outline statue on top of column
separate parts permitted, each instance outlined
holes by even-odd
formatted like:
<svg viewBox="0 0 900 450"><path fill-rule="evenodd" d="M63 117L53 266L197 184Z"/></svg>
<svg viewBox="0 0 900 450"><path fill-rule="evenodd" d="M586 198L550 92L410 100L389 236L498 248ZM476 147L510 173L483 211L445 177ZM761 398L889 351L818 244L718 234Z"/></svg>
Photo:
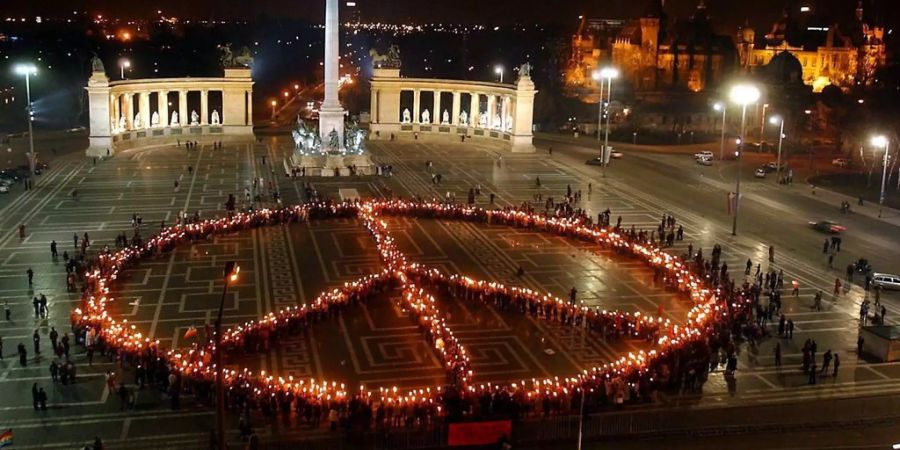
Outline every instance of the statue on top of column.
<svg viewBox="0 0 900 450"><path fill-rule="evenodd" d="M252 66L253 62L253 57L248 47L242 46L239 53L236 55L232 52L231 43L217 46L217 48L220 54L220 63L223 68L243 68Z"/></svg>
<svg viewBox="0 0 900 450"><path fill-rule="evenodd" d="M372 61L373 68L400 68L401 64L399 47L396 45L390 45L386 54L380 54L377 49L373 48L369 50L369 55Z"/></svg>
<svg viewBox="0 0 900 450"><path fill-rule="evenodd" d="M527 63L522 64L519 69L519 77L529 77L530 79L530 75L532 68L532 67L530 63L526 62Z"/></svg>
<svg viewBox="0 0 900 450"><path fill-rule="evenodd" d="M92 58L91 61L92 68L92 72L104 72L105 74L105 69L104 65L102 61L96 53L94 53Z"/></svg>

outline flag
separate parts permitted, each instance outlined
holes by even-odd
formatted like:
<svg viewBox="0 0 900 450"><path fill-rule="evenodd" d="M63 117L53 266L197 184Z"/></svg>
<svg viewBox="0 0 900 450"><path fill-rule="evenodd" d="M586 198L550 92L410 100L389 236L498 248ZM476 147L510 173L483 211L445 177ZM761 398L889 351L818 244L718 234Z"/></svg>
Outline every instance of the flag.
<svg viewBox="0 0 900 450"><path fill-rule="evenodd" d="M192 326L185 332L184 337L184 339L190 339L197 336L198 333L196 327Z"/></svg>
<svg viewBox="0 0 900 450"><path fill-rule="evenodd" d="M0 448L4 448L13 444L13 434L11 429L8 429L0 435Z"/></svg>

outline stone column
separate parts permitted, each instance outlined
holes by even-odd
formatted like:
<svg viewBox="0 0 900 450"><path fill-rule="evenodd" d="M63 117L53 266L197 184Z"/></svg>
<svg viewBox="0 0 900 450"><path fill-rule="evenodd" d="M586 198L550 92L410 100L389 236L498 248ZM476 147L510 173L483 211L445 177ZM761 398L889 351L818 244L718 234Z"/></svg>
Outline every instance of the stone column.
<svg viewBox="0 0 900 450"><path fill-rule="evenodd" d="M459 125L459 121L461 96L460 92L454 91L453 93L451 111L450 123L454 125Z"/></svg>
<svg viewBox="0 0 900 450"><path fill-rule="evenodd" d="M501 119L501 130L505 132L506 126L506 120L509 109L508 108L509 97L504 95L501 99L501 105L500 109Z"/></svg>
<svg viewBox="0 0 900 450"><path fill-rule="evenodd" d="M139 94L140 102L139 109L140 107L141 124L141 128L150 128L150 120L151 116L150 107L150 103L149 99L150 93L149 91L144 91Z"/></svg>
<svg viewBox="0 0 900 450"><path fill-rule="evenodd" d="M441 115L442 117L441 108L441 100L440 96L442 92L438 90L433 92L433 108L434 110L432 116L432 122L439 125L441 122Z"/></svg>
<svg viewBox="0 0 900 450"><path fill-rule="evenodd" d="M245 125L253 126L253 120L252 97L252 91L245 91L246 113L246 121Z"/></svg>
<svg viewBox="0 0 900 450"><path fill-rule="evenodd" d="M160 121L159 124L160 127L164 127L168 126L169 119L168 117L169 113L168 104L168 91L164 90L158 92L158 112Z"/></svg>
<svg viewBox="0 0 900 450"><path fill-rule="evenodd" d="M370 123L379 123L378 116L378 107L377 103L378 91L377 89L372 89L370 97Z"/></svg>
<svg viewBox="0 0 900 450"><path fill-rule="evenodd" d="M413 115L413 123L420 123L420 92L419 88L414 90Z"/></svg>
<svg viewBox="0 0 900 450"><path fill-rule="evenodd" d="M496 105L496 95L490 94L487 100L487 126L490 130L494 128L494 120Z"/></svg>
<svg viewBox="0 0 900 450"><path fill-rule="evenodd" d="M201 125L205 125L209 124L208 96L209 91L204 89L200 92L201 96L201 100L200 123Z"/></svg>
<svg viewBox="0 0 900 450"><path fill-rule="evenodd" d="M112 105L110 109L112 118L111 125L111 130L116 130L118 126L118 118L120 114L120 103L119 105L120 100L118 95L111 95L111 103Z"/></svg>
<svg viewBox="0 0 900 450"><path fill-rule="evenodd" d="M126 129L131 130L134 126L133 122L134 116L134 104L133 106L134 99L133 93L128 92L124 95L125 103L125 113Z"/></svg>
<svg viewBox="0 0 900 450"><path fill-rule="evenodd" d="M478 126L478 121L480 114L479 107L480 109L480 94L476 93L471 93L470 96L469 125L473 127Z"/></svg>
<svg viewBox="0 0 900 450"><path fill-rule="evenodd" d="M187 97L188 91L184 90L179 90L179 121L181 126L185 126L189 124Z"/></svg>

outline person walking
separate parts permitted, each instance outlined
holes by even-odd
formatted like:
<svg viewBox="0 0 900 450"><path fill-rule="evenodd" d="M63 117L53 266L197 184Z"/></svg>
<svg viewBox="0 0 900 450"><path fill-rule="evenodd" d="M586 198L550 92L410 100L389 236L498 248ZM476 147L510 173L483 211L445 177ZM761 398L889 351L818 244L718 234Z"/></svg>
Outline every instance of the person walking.
<svg viewBox="0 0 900 450"><path fill-rule="evenodd" d="M34 382L31 390L34 410L37 411L39 410L39 391L37 382Z"/></svg>
<svg viewBox="0 0 900 450"><path fill-rule="evenodd" d="M51 377L53 383L56 384L59 382L59 365L56 360L54 360L50 363L49 370Z"/></svg>
<svg viewBox="0 0 900 450"><path fill-rule="evenodd" d="M28 279L28 283L29 287L33 287L33 279L34 273L31 267L30 267L26 270L26 274Z"/></svg>
<svg viewBox="0 0 900 450"><path fill-rule="evenodd" d="M864 342L865 342L864 338L860 335L857 340L857 351L858 357L861 357L863 349Z"/></svg>
<svg viewBox="0 0 900 450"><path fill-rule="evenodd" d="M576 304L577 289L573 286L570 291L569 294L569 300L572 305Z"/></svg>
<svg viewBox="0 0 900 450"><path fill-rule="evenodd" d="M746 261L745 275L750 275L753 265L751 259L748 258L747 263Z"/></svg>
<svg viewBox="0 0 900 450"><path fill-rule="evenodd" d="M34 348L34 353L37 355L41 354L40 353L40 341L41 339L39 333L37 329L35 329L32 338L33 338Z"/></svg>
<svg viewBox="0 0 900 450"><path fill-rule="evenodd" d="M833 370L832 377L835 378L837 377L840 364L840 360L839 356L836 352L834 355L833 366Z"/></svg>
<svg viewBox="0 0 900 450"><path fill-rule="evenodd" d="M58 338L59 336L57 330L55 330L55 327L51 326L51 329L49 333L49 340L50 338L52 348L55 349L57 346L58 342Z"/></svg>
<svg viewBox="0 0 900 450"><path fill-rule="evenodd" d="M794 323L792 319L788 319L787 323L788 339L792 339L793 337L794 327Z"/></svg>
<svg viewBox="0 0 900 450"><path fill-rule="evenodd" d="M56 259L58 256L57 244L55 240L52 240L50 246L51 255L53 259Z"/></svg>
<svg viewBox="0 0 900 450"><path fill-rule="evenodd" d="M9 308L8 301L4 301L4 307L5 317L6 321L11 321L11 309Z"/></svg>
<svg viewBox="0 0 900 450"><path fill-rule="evenodd" d="M827 373L830 367L830 365L832 361L832 353L830 349L823 354L823 362L821 372L822 375L827 375Z"/></svg>
<svg viewBox="0 0 900 450"><path fill-rule="evenodd" d="M23 368L27 366L27 351L25 346L23 343L19 343L17 349L20 364Z"/></svg>
<svg viewBox="0 0 900 450"><path fill-rule="evenodd" d="M836 296L840 295L842 286L841 280L839 278L835 278L834 289L834 295Z"/></svg>
<svg viewBox="0 0 900 450"><path fill-rule="evenodd" d="M792 283L792 296L797 297L799 296L799 289L800 285L799 280L793 278Z"/></svg>

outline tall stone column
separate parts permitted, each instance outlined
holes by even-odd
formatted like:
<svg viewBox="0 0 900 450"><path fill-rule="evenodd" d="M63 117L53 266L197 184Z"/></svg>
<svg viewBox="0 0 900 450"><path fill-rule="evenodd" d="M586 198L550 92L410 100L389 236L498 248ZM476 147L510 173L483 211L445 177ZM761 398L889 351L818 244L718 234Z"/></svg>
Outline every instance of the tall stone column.
<svg viewBox="0 0 900 450"><path fill-rule="evenodd" d="M168 91L164 90L158 92L158 102L159 126L164 127L168 126L168 118L169 114L168 103Z"/></svg>
<svg viewBox="0 0 900 450"><path fill-rule="evenodd" d="M460 92L454 91L453 93L451 110L450 117L450 123L454 125L459 125L459 121L461 96Z"/></svg>
<svg viewBox="0 0 900 450"><path fill-rule="evenodd" d="M320 109L319 131L322 142L326 145L330 141L329 134L334 130L340 138L341 149L343 148L344 126L344 117L346 113L341 106L339 99L339 60L340 56L339 43L339 0L325 0L325 47L324 74L325 96Z"/></svg>
<svg viewBox="0 0 900 450"><path fill-rule="evenodd" d="M500 123L502 132L506 130L506 123L508 112L509 100L509 96L502 96L501 99L500 113L501 117L501 121Z"/></svg>
<svg viewBox="0 0 900 450"><path fill-rule="evenodd" d="M432 122L436 124L440 124L442 115L441 110L441 91L438 90L433 92L433 100L434 110L432 116Z"/></svg>
<svg viewBox="0 0 900 450"><path fill-rule="evenodd" d="M490 94L487 100L487 115L488 113L487 122L487 126L489 129L493 129L495 124L494 125L494 120L496 105L496 95Z"/></svg>
<svg viewBox="0 0 900 450"><path fill-rule="evenodd" d="M203 90L199 93L201 94L200 100L201 99L200 124L203 125L207 125L209 122L208 97L208 90Z"/></svg>
<svg viewBox="0 0 900 450"><path fill-rule="evenodd" d="M118 119L121 113L120 102L120 97L117 95L112 95L111 100L112 104L111 111L112 120L110 129L118 131L117 126L118 128Z"/></svg>
<svg viewBox="0 0 900 450"><path fill-rule="evenodd" d="M420 123L421 118L420 113L420 90L416 89L414 90L413 109L413 123Z"/></svg>
<svg viewBox="0 0 900 450"><path fill-rule="evenodd" d="M179 90L179 121L181 126L185 126L189 124L187 97L188 91L184 90Z"/></svg>
<svg viewBox="0 0 900 450"><path fill-rule="evenodd" d="M150 103L149 98L150 94L147 90L139 94L140 104L141 128L150 128L150 120L151 116L150 107Z"/></svg>
<svg viewBox="0 0 900 450"><path fill-rule="evenodd" d="M134 107L133 103L134 101L134 97L133 93L129 92L124 95L125 103L125 113L126 129L131 130L134 128L133 120L134 118Z"/></svg>
<svg viewBox="0 0 900 450"><path fill-rule="evenodd" d="M471 93L470 96L469 126L474 127L479 125L480 107L480 94L476 93Z"/></svg>

